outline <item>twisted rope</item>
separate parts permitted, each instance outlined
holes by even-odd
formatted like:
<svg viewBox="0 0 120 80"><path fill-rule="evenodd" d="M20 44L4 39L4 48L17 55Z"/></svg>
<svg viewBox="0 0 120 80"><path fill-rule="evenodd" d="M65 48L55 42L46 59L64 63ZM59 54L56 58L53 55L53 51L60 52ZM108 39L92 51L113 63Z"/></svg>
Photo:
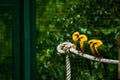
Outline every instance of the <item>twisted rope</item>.
<svg viewBox="0 0 120 80"><path fill-rule="evenodd" d="M63 52L64 53L68 54L66 56L66 80L71 80L71 70L70 57L70 51L69 51L71 47L74 47L74 45L68 42L65 42L65 44L64 42L62 46Z"/></svg>
<svg viewBox="0 0 120 80"><path fill-rule="evenodd" d="M71 80L71 67L69 55L66 55L66 80Z"/></svg>

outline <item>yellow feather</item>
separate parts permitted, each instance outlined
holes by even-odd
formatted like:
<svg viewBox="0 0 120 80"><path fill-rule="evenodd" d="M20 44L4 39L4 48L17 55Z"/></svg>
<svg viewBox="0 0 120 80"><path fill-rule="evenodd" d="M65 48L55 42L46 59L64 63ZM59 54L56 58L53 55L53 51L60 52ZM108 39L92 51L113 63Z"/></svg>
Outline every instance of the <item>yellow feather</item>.
<svg viewBox="0 0 120 80"><path fill-rule="evenodd" d="M79 32L75 32L72 34L72 38L75 43L79 40L79 37L80 33Z"/></svg>
<svg viewBox="0 0 120 80"><path fill-rule="evenodd" d="M96 39L92 39L88 41L88 43L90 46L91 51L94 56L96 56L95 53L95 51L93 45L96 41Z"/></svg>
<svg viewBox="0 0 120 80"><path fill-rule="evenodd" d="M80 48L83 53L85 53L84 44L84 42L88 40L87 36L83 34L82 34L79 36L80 40Z"/></svg>
<svg viewBox="0 0 120 80"><path fill-rule="evenodd" d="M97 55L99 58L101 56L99 52L98 51L98 47L102 45L104 43L100 40L96 40L94 43L94 47Z"/></svg>
<svg viewBox="0 0 120 80"><path fill-rule="evenodd" d="M80 33L78 32L74 32L72 35L72 40L73 40L77 50L79 50L80 49L78 43L79 41L79 37Z"/></svg>

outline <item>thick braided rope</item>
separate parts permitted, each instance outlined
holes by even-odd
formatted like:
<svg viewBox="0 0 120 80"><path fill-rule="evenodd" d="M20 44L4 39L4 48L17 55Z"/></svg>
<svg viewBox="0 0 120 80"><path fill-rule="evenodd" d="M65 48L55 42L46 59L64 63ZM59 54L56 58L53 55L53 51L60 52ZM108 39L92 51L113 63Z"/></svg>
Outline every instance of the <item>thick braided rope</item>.
<svg viewBox="0 0 120 80"><path fill-rule="evenodd" d="M66 80L71 80L71 67L69 55L67 53L66 58Z"/></svg>
<svg viewBox="0 0 120 80"><path fill-rule="evenodd" d="M66 56L66 80L71 80L71 70L70 57L70 51L69 51L71 47L75 46L74 45L68 42L65 42L63 45L62 49L64 50L67 55Z"/></svg>

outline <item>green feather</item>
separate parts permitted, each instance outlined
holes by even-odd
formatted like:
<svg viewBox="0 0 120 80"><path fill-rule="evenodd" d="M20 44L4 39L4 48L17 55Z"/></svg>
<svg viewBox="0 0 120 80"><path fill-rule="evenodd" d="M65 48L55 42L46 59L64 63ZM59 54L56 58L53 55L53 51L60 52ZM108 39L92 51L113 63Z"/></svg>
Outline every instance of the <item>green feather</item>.
<svg viewBox="0 0 120 80"><path fill-rule="evenodd" d="M87 41L84 42L84 47L85 51L87 54L91 54L91 50L89 45Z"/></svg>
<svg viewBox="0 0 120 80"><path fill-rule="evenodd" d="M108 47L104 45L102 45L98 47L98 51L103 58L110 58L110 55L111 53ZM108 64L104 63L102 63L103 66L105 70L104 71L105 75L106 74L110 73L108 71L108 66L109 68Z"/></svg>
<svg viewBox="0 0 120 80"><path fill-rule="evenodd" d="M76 49L79 50L80 50L80 40L79 40L74 44L76 45Z"/></svg>
<svg viewBox="0 0 120 80"><path fill-rule="evenodd" d="M110 52L108 47L104 45L102 45L98 47L98 51L102 57L106 58L110 58L109 57Z"/></svg>
<svg viewBox="0 0 120 80"><path fill-rule="evenodd" d="M86 54L90 54L91 52L91 50L89 46L88 41L84 41L84 49ZM92 71L91 60L89 60L87 59L88 68L91 76L92 76Z"/></svg>

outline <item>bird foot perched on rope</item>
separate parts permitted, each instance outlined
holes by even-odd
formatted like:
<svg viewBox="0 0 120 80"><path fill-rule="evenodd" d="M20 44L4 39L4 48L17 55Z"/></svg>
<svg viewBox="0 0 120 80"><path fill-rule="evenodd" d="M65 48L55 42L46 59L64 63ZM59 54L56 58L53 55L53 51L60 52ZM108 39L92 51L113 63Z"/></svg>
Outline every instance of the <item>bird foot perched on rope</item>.
<svg viewBox="0 0 120 80"><path fill-rule="evenodd" d="M96 61L107 63L114 64L118 64L119 61L117 60L110 59L100 58L102 59L98 58L94 58L96 57L85 53L83 55L82 51L80 54L78 51L77 49L76 51L75 45L70 42L63 42L63 43L58 45L57 48L58 52L61 53L67 53L71 52L77 55L84 57L84 58Z"/></svg>

